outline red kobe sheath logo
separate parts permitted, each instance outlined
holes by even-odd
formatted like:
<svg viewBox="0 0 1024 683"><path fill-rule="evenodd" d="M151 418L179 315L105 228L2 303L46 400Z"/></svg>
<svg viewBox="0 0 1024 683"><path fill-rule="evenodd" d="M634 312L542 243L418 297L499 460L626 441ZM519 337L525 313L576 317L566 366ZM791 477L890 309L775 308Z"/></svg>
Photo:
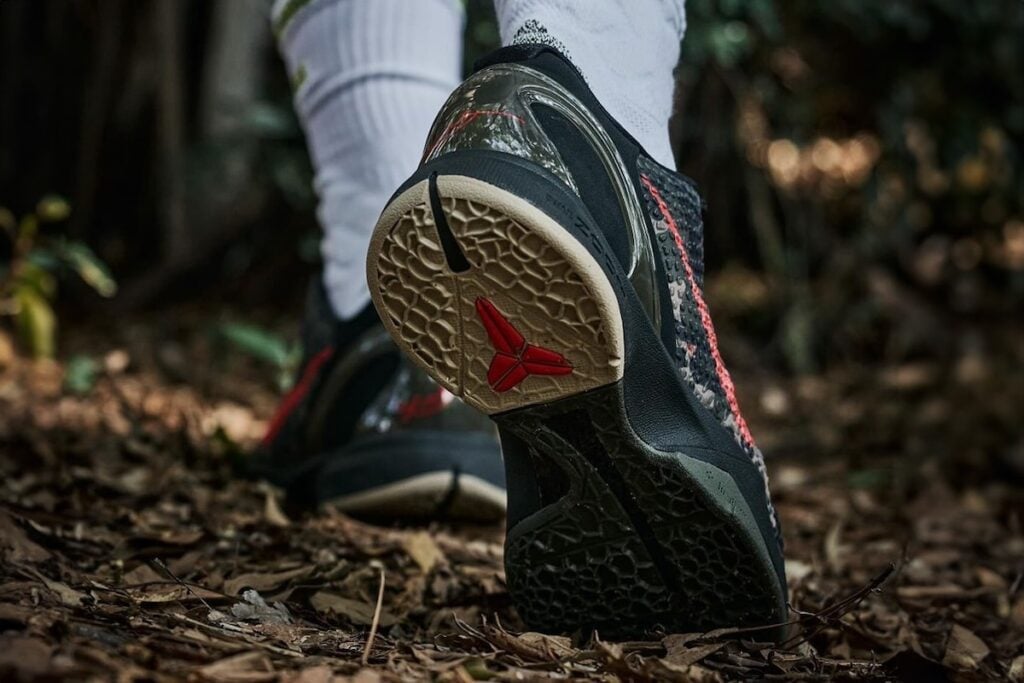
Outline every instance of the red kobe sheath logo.
<svg viewBox="0 0 1024 683"><path fill-rule="evenodd" d="M545 348L527 343L523 336L498 310L489 300L481 297L476 299L476 309L496 352L490 363L487 375L488 382L493 390L500 393L514 388L530 375L544 375L549 376L566 375L573 372L573 367L561 354Z"/></svg>

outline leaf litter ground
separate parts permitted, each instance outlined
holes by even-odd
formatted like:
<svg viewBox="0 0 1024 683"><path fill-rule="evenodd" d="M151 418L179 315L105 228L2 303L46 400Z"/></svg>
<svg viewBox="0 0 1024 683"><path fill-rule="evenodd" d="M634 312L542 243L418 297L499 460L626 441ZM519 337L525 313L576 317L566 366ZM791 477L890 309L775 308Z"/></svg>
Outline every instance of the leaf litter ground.
<svg viewBox="0 0 1024 683"><path fill-rule="evenodd" d="M445 523L381 526L351 519L331 509L303 512L287 509L274 489L238 479L232 468L261 432L276 398L250 368L188 361L210 351L143 338L99 357L100 375L83 396L70 392L61 365L25 362L0 346L0 678L14 680L67 679L237 681L517 680L560 679L601 680L1024 680L1024 442L1020 428L1021 387L994 368L939 368L926 364L786 380L753 374L738 377L755 429L772 459L773 490L785 529L795 635L780 647L756 642L751 633L659 634L638 642L608 642L599 635L549 636L526 631L509 603L502 571L502 529ZM220 367L196 377L195 367Z"/></svg>

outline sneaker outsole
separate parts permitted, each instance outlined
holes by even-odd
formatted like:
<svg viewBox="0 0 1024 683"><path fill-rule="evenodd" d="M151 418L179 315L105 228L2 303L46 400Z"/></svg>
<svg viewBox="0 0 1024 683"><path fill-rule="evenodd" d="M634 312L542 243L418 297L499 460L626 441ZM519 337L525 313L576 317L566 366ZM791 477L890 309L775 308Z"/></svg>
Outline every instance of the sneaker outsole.
<svg viewBox="0 0 1024 683"><path fill-rule="evenodd" d="M649 631L696 632L729 625L756 626L779 622L780 596L772 578L771 561L753 522L750 510L731 477L709 464L677 452L670 453L651 448L635 435L625 418L621 383L550 403L496 416L496 421L564 470L571 485L564 498L509 530L506 543L506 571L509 590L524 621L539 630L564 631L591 627L606 635L634 636Z"/></svg>
<svg viewBox="0 0 1024 683"><path fill-rule="evenodd" d="M515 195L470 177L442 175L434 188L444 213L444 231L450 230L471 267L458 273L449 265L431 206L431 181L423 180L394 199L384 211L371 242L370 292L386 327L401 348L443 386L470 405L490 415L530 404L548 402L620 380L623 370L623 329L614 293L596 260L550 217ZM478 299L487 300L517 326L527 341L552 349L573 349L572 374L565 376L535 376L509 391L495 392L488 382L488 369L496 352L476 308Z"/></svg>
<svg viewBox="0 0 1024 683"><path fill-rule="evenodd" d="M546 213L514 193L468 175L432 175L399 191L379 219L370 247L367 268L371 294L386 328L401 348L443 386L495 419L503 433L519 439L531 457L554 464L565 475L569 487L557 501L514 523L507 531L505 565L510 594L526 624L541 631L566 632L595 628L605 635L633 635L653 631L691 631L726 626L764 626L785 620L785 593L751 509L729 473L684 453L654 449L638 436L627 417L623 395L624 324L614 287L599 262L575 236ZM479 302L487 301L511 329L517 358L507 361L510 366L523 360L525 343L564 358L573 370L567 374L524 374L514 385L494 379L495 340ZM764 638L781 636L781 628L764 631Z"/></svg>

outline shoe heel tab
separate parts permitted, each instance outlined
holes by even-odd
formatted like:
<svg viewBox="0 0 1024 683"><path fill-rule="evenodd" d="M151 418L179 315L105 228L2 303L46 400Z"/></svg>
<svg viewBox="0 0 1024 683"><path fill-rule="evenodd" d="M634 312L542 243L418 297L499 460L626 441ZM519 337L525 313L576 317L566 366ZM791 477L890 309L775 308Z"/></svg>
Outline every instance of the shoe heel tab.
<svg viewBox="0 0 1024 683"><path fill-rule="evenodd" d="M511 45L494 50L476 60L473 65L473 73L497 64L502 63L526 61L535 57L549 47L539 44L522 44L520 45Z"/></svg>
<svg viewBox="0 0 1024 683"><path fill-rule="evenodd" d="M543 43L530 43L513 45L501 48L477 60L474 65L474 73L502 64L519 63L541 73L553 80L579 100L592 112L596 114L606 128L614 130L618 136L617 144L625 157L633 158L639 153L648 156L639 142L605 109L591 89L582 71L571 61L567 55L556 48ZM663 167L674 173L675 169Z"/></svg>
<svg viewBox="0 0 1024 683"><path fill-rule="evenodd" d="M585 83L585 79L582 73L565 54L552 46L541 43L525 43L512 45L500 48L474 61L473 71L476 72L497 64L523 62L534 60L546 55L551 55L570 69L575 76Z"/></svg>

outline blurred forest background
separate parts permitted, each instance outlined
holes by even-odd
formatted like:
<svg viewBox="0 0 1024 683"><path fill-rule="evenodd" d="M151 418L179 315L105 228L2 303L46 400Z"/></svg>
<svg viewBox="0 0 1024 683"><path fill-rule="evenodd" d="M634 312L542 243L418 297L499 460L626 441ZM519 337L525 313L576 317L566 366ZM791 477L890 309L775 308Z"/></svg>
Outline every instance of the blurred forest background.
<svg viewBox="0 0 1024 683"><path fill-rule="evenodd" d="M967 355L986 355L991 327L1020 317L1024 300L1024 78L1024 6L1016 0L965 3L952 0L798 2L691 0L672 134L680 167L698 181L709 203L707 239L714 300L775 368L803 374L844 362L890 363L923 357L952 362ZM62 3L4 2L0 12L0 201L9 230L43 198L58 194L71 206L68 220L44 229L46 243L85 244L112 273L119 293L104 307L72 279L59 299L60 319L70 325L101 310L124 313L191 298L218 296L241 307L294 304L318 258L313 192L304 142L290 105L290 90L267 22L268 1L76 0ZM466 65L498 41L488 1L469 1ZM17 248L3 239L0 264Z"/></svg>
<svg viewBox="0 0 1024 683"><path fill-rule="evenodd" d="M307 666L353 674L364 664L398 679L467 680L511 672L638 680L757 680L794 673L805 677L914 680L1024 679L1024 3L1019 0L687 0L688 22L671 133L678 163L706 196L708 298L748 421L766 453L786 539L790 595L803 630L777 650L728 642L669 641L575 650L565 641L518 640L501 570L501 531L432 526L431 532L364 526L329 510L303 515L281 510L276 492L236 477L233 467L260 438L299 357L295 339L306 284L317 273L319 236L308 158L268 19L270 0L0 0L0 627L0 676L106 678L156 680L269 680ZM466 67L499 40L489 1L468 0ZM385 615L376 645L364 635L380 594Z"/></svg>

